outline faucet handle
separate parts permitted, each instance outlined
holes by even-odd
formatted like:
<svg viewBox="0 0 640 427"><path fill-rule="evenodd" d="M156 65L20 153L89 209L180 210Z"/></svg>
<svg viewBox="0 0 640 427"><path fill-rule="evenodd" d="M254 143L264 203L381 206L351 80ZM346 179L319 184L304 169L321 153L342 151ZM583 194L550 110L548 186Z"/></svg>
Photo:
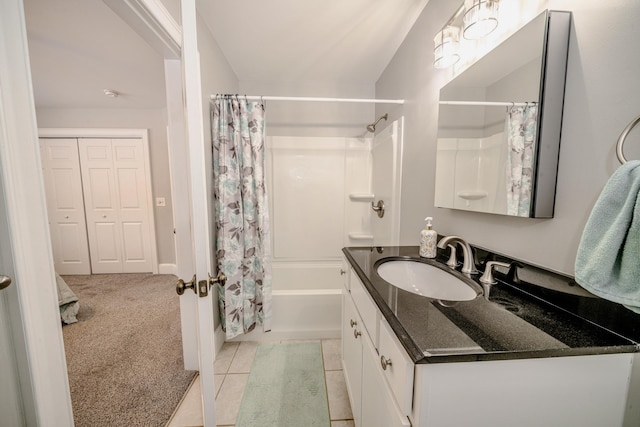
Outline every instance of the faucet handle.
<svg viewBox="0 0 640 427"><path fill-rule="evenodd" d="M493 267L498 266L506 268L510 268L512 264L503 262L495 261L487 261L484 272L479 280L483 284L492 285L497 283L493 276Z"/></svg>

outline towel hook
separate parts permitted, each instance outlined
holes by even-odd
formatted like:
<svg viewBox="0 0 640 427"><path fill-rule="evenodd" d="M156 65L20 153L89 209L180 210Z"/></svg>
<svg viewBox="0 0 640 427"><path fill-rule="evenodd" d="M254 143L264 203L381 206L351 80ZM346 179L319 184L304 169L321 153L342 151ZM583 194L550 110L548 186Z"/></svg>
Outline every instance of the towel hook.
<svg viewBox="0 0 640 427"><path fill-rule="evenodd" d="M640 115L633 120L633 121L628 124L622 132L617 142L616 149L616 153L617 157L621 164L625 164L627 161L623 153L623 146L626 138L630 132L640 121Z"/></svg>

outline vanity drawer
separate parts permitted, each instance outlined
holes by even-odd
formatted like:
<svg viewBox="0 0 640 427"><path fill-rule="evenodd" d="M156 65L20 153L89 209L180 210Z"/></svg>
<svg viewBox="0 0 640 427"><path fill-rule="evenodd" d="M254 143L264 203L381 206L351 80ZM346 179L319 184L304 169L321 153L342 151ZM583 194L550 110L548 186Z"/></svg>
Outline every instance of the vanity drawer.
<svg viewBox="0 0 640 427"><path fill-rule="evenodd" d="M414 364L406 353L392 330L385 320L381 318L380 323L380 331L378 351L380 356L379 366L385 377L403 414L408 416L411 412L412 402L414 371ZM391 361L390 366L387 362L386 370L381 359L383 358L387 361Z"/></svg>
<svg viewBox="0 0 640 427"><path fill-rule="evenodd" d="M378 335L377 328L377 319L378 311L375 304L357 275L355 274L353 270L350 270L350 290L352 298L355 304L366 329L375 347L377 347L377 339Z"/></svg>

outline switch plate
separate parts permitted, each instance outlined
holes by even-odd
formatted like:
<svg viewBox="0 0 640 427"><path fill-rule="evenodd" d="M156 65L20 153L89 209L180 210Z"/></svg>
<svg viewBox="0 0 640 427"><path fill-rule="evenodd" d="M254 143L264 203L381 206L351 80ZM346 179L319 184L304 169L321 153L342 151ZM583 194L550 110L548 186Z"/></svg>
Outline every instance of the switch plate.
<svg viewBox="0 0 640 427"><path fill-rule="evenodd" d="M166 201L164 197L156 197L156 206L161 207L167 206L166 205Z"/></svg>

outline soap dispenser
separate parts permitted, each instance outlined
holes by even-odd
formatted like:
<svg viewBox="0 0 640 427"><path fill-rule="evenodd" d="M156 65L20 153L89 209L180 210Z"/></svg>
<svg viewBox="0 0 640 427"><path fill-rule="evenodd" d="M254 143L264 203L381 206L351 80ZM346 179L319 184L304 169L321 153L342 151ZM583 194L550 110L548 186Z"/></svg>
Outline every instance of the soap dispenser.
<svg viewBox="0 0 640 427"><path fill-rule="evenodd" d="M425 227L421 232L420 247L419 253L420 257L429 258L435 258L437 253L437 232L432 229L432 217L428 217L424 219L427 223Z"/></svg>

